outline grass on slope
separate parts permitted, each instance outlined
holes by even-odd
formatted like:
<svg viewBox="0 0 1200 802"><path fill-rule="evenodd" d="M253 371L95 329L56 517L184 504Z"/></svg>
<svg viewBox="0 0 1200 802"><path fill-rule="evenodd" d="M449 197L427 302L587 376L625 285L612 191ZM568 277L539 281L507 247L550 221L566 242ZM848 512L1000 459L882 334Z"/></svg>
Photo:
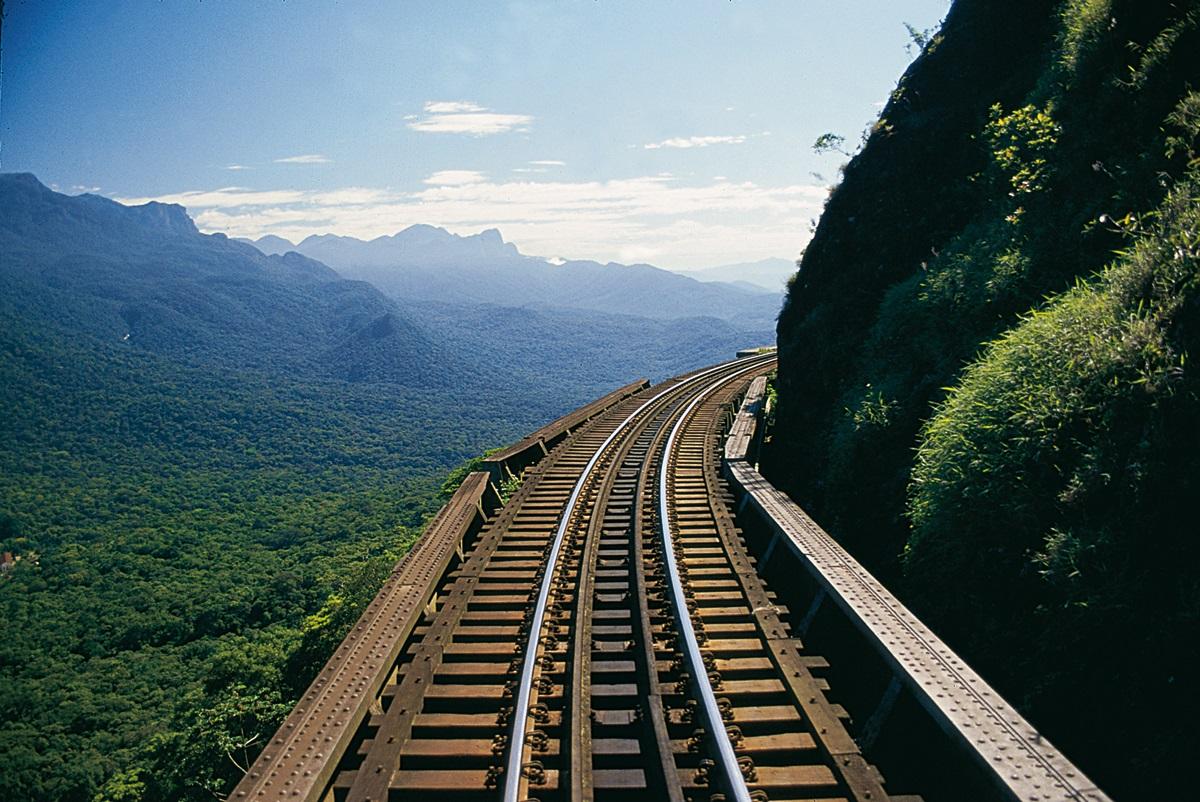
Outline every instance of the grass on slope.
<svg viewBox="0 0 1200 802"><path fill-rule="evenodd" d="M1191 726L1200 711L1200 676L1194 660L1200 645L1200 586L1192 569L1200 560L1196 531L1200 430L1200 385L1188 360L1200 349L1200 195L1194 182L1175 189L1131 251L1093 281L1082 282L988 346L925 427L913 475L909 509L914 528L904 558L910 592L967 651L995 669L998 682L1050 720L1076 723L1055 737L1069 754L1082 749L1103 768L1129 764L1128 745L1101 732L1154 732L1160 751L1147 775L1190 760ZM1102 768L1099 778L1133 794L1128 774ZM1111 705L1100 701L1117 692L1138 703ZM1157 777L1164 794L1178 778ZM996 589L1004 588L1005 605L995 605Z"/></svg>

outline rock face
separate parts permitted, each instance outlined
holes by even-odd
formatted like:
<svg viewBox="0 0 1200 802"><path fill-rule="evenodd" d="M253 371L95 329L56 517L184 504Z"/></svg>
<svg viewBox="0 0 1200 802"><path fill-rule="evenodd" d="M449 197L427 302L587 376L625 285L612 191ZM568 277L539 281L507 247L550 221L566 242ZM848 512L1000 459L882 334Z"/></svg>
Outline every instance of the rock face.
<svg viewBox="0 0 1200 802"><path fill-rule="evenodd" d="M841 517L842 510L824 504L829 482L829 437L843 414L843 397L871 382L861 367L860 351L875 324L888 289L914 275L987 201L987 195L969 178L984 169L988 157L975 138L994 103L1011 109L1033 86L1051 40L1053 15L1050 2L957 2L946 19L940 43L917 59L904 75L863 152L845 168L843 180L831 196L780 314L778 327L780 400L777 436L785 452L813 455L804 461L782 459L775 471L799 500L825 516ZM883 488L887 502L861 506L881 510L851 528L875 533L880 526L896 534L903 495L903 480ZM918 420L909 420L903 446L877 458L907 463ZM873 497L882 490L877 483L870 490Z"/></svg>
<svg viewBox="0 0 1200 802"><path fill-rule="evenodd" d="M1200 560L1194 541L1195 505L1178 501L1200 496L1200 465L1194 448L1200 407L1187 356L1197 350L1195 249L1182 244L1197 224L1200 87L1200 8L1194 3L1083 0L1003 3L958 0L939 33L901 79L862 151L847 166L792 282L777 327L780 361L776 426L764 469L878 574L898 586L910 602L1062 748L1117 798L1170 798L1181 794L1182 724L1200 712L1195 668L1183 655L1197 648L1199 593L1178 567ZM1154 734L1133 758L1094 736L1108 727ZM1093 714L1113 684L1139 690ZM1117 643L1121 652L1097 671L1090 662Z"/></svg>

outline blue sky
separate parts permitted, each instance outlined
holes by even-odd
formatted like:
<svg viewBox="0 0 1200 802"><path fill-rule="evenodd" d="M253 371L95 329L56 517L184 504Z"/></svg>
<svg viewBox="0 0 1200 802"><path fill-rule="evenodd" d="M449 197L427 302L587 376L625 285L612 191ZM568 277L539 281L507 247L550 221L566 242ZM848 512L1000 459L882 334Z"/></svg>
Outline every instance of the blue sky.
<svg viewBox="0 0 1200 802"><path fill-rule="evenodd" d="M948 10L947 0L710 0L642 2L271 2L55 2L8 0L3 33L3 89L0 99L0 168L29 172L63 192L92 191L130 203L152 198L185 204L202 229L249 237L270 232L293 239L329 232L369 238L425 222L464 234L495 226L525 253L691 267L799 254L842 156L812 154L811 144L823 131L836 131L855 144L910 59L905 21L922 30L935 25Z"/></svg>

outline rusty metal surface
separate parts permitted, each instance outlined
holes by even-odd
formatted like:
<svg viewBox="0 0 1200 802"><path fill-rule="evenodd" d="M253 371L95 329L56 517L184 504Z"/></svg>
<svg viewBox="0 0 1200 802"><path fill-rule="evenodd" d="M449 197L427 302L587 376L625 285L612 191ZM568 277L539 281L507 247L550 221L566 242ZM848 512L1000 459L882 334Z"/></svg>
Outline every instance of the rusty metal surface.
<svg viewBox="0 0 1200 802"><path fill-rule="evenodd" d="M488 484L488 473L470 473L448 503L439 511L415 545L395 567L387 581L230 796L230 800L319 800L339 757L391 669L401 645L425 607L433 582L439 577L462 546L462 540L480 513Z"/></svg>
<svg viewBox="0 0 1200 802"><path fill-rule="evenodd" d="M832 599L886 658L905 685L951 736L962 744L1011 799L1033 802L1103 802L1109 799L985 681L811 519L806 513L744 461L727 462L728 477L749 497L749 504L776 530L803 566L814 575Z"/></svg>
<svg viewBox="0 0 1200 802"><path fill-rule="evenodd" d="M675 455L675 445L689 417L698 404L729 380L723 377L699 392L682 412L669 434L663 450L672 460L659 474L659 520L668 585L674 601L681 642L680 647L694 681L691 686L698 699L707 731L711 734L710 743L720 767L720 783L736 802L751 802L750 791L731 737L726 736L722 711L718 703L714 683L708 680L708 672L695 624L688 608L688 598L685 594L685 581L680 568L686 557L674 531L680 527L678 506L672 496L672 472L681 470L680 461Z"/></svg>
<svg viewBox="0 0 1200 802"><path fill-rule="evenodd" d="M757 432L757 420L766 396L767 376L758 376L751 384L747 391L725 440L724 451L725 459L732 460L746 459Z"/></svg>
<svg viewBox="0 0 1200 802"><path fill-rule="evenodd" d="M512 735L508 741L509 753L504 780L504 799L508 802L519 802L528 790L528 778L523 776L522 768L532 759L527 742L529 716L525 713L537 696L534 687L538 666L538 646L544 636L546 610L552 599L561 595L555 580L559 580L558 567L564 544L573 525L578 530L582 518L593 511L585 502L584 493L603 460L613 458L609 449L623 437L627 438L637 430L637 425L657 403L673 394L680 394L681 388L692 382L729 371L728 366L718 366L661 389L629 413L598 446L575 482L546 554L547 564L533 607L519 682L516 689ZM585 603L582 608L583 615L591 615ZM575 612L581 612L578 604Z"/></svg>
<svg viewBox="0 0 1200 802"><path fill-rule="evenodd" d="M650 386L646 379L639 379L608 394L544 426L517 442L489 456L485 463L501 468L516 462L517 469L510 472L515 473L531 461L535 461L547 452L550 446L589 420L637 392Z"/></svg>

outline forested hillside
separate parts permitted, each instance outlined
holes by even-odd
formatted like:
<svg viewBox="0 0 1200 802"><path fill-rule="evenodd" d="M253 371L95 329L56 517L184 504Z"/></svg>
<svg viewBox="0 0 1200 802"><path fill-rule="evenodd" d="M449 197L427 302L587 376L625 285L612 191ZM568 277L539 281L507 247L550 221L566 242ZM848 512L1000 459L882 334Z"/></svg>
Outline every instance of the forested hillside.
<svg viewBox="0 0 1200 802"><path fill-rule="evenodd" d="M329 267L296 254L268 257L248 245L198 233L182 208L155 204L130 208L93 196L69 197L50 191L30 175L3 175L0 182L0 550L16 558L0 570L0 800L209 800L226 791L252 759L437 505L438 487L450 468L642 374L658 378L719 360L745 343L742 333L716 320L667 322L595 313L587 321L562 312L398 304L367 283L343 280Z"/></svg>
<svg viewBox="0 0 1200 802"><path fill-rule="evenodd" d="M1200 592L1192 573L1200 552L1195 537L1200 476L1200 384L1190 363L1200 343L1200 160L1200 3L1091 0L996 3L959 0L895 89L860 153L848 163L792 282L779 323L779 405L767 469L820 521L887 580L1086 771L1118 798L1178 798L1196 736Z"/></svg>

